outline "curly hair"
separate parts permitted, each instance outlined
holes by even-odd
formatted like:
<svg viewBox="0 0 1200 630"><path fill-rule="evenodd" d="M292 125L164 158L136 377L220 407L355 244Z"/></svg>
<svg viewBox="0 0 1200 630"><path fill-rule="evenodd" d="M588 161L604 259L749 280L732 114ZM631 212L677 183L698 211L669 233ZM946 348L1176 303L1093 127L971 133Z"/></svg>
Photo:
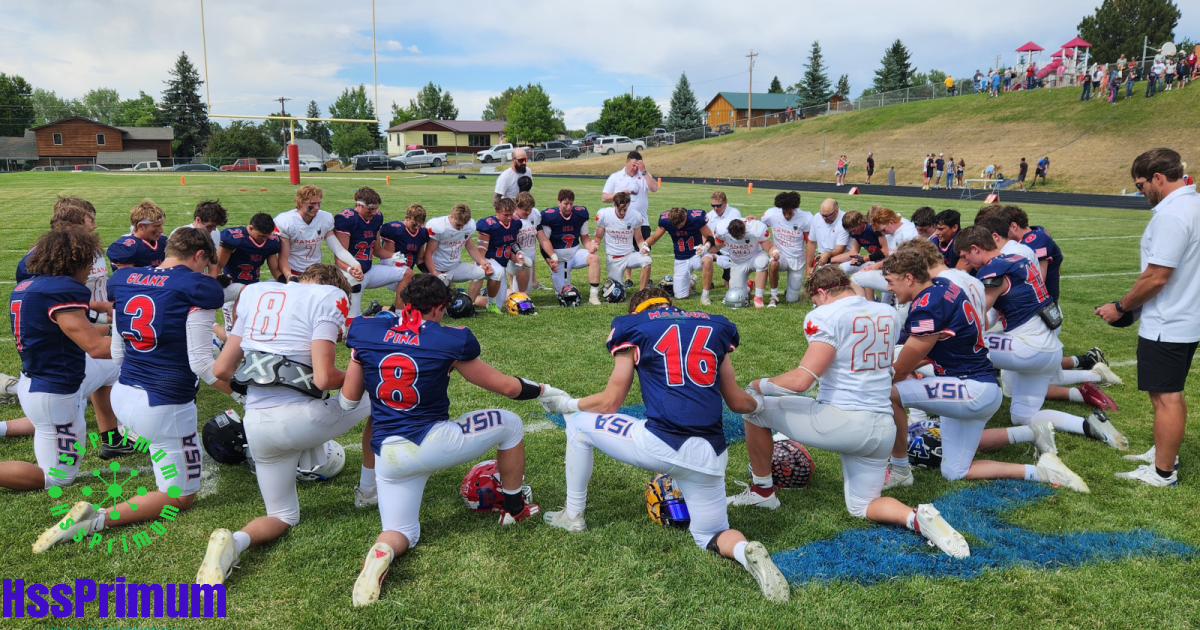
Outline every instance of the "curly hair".
<svg viewBox="0 0 1200 630"><path fill-rule="evenodd" d="M194 218L199 219L204 223L213 223L219 227L226 225L227 221L227 210L220 204L219 200L206 200L197 204L194 211Z"/></svg>
<svg viewBox="0 0 1200 630"><path fill-rule="evenodd" d="M351 292L351 288L341 271L339 271L335 265L321 263L317 263L309 266L299 277L297 281L302 283L321 284L335 287L341 289L348 297Z"/></svg>
<svg viewBox="0 0 1200 630"><path fill-rule="evenodd" d="M96 253L100 248L100 241L95 234L80 226L65 229L51 230L42 234L35 243L35 248L27 262L29 272L36 275L73 276L84 270L91 268Z"/></svg>
<svg viewBox="0 0 1200 630"><path fill-rule="evenodd" d="M656 286L649 286L636 292L629 298L628 309L629 314L634 314L640 305L648 300L655 299L665 299L668 306L674 306L672 299L672 295L664 289Z"/></svg>
<svg viewBox="0 0 1200 630"><path fill-rule="evenodd" d="M424 315L428 314L434 309L448 303L453 294L450 288L434 274L419 274L413 278L407 286L401 290L401 299Z"/></svg>
<svg viewBox="0 0 1200 630"><path fill-rule="evenodd" d="M294 198L294 202L297 208L298 208L314 199L323 197L323 190L312 184L301 186L296 192Z"/></svg>
<svg viewBox="0 0 1200 630"><path fill-rule="evenodd" d="M368 206L373 205L379 205L382 203L380 195L376 191L369 187L364 186L356 190L354 194L354 200Z"/></svg>

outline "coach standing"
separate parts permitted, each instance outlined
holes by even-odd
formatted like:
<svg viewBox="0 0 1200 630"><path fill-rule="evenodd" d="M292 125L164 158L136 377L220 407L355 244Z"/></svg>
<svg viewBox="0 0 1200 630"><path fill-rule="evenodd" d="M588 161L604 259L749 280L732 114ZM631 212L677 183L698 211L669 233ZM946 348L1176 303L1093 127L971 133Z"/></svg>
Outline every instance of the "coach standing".
<svg viewBox="0 0 1200 630"><path fill-rule="evenodd" d="M1177 455L1183 440L1187 410L1183 390L1200 337L1200 284L1195 280L1200 273L1200 198L1194 186L1185 186L1180 153L1160 147L1135 158L1131 170L1134 183L1152 205L1153 215L1141 239L1140 248L1142 272L1129 292L1119 300L1097 308L1095 313L1113 325L1129 325L1140 314L1137 352L1139 389L1148 392L1154 411L1154 448L1141 458L1149 463L1129 472L1115 474L1119 478L1135 480L1156 487L1175 485Z"/></svg>
<svg viewBox="0 0 1200 630"><path fill-rule="evenodd" d="M515 199L520 192L526 192L532 189L532 172L526 165L528 160L526 152L523 148L516 147L512 152L512 166L498 176L492 203L495 208L501 198Z"/></svg>
<svg viewBox="0 0 1200 630"><path fill-rule="evenodd" d="M603 188L601 199L603 203L611 203L616 193L624 191L630 195L630 205L627 212L635 212L640 214L642 218L642 228L643 238L648 238L651 233L650 224L648 220L648 193L658 191L657 181L648 173L640 152L632 151L628 153L625 167L609 176Z"/></svg>

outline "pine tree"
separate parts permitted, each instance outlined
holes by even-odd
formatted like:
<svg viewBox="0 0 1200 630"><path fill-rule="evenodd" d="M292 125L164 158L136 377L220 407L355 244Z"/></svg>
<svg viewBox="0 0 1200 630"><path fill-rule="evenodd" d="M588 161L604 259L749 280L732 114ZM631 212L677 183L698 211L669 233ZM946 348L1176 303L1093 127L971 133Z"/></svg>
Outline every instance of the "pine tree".
<svg viewBox="0 0 1200 630"><path fill-rule="evenodd" d="M799 97L799 107L807 107L826 103L832 95L831 89L832 85L823 61L823 54L818 40L813 42L808 60L804 65L806 69L802 80L794 86L791 91Z"/></svg>
<svg viewBox="0 0 1200 630"><path fill-rule="evenodd" d="M844 99L848 99L850 94L851 90L847 74L843 74L838 79L834 93L835 95Z"/></svg>
<svg viewBox="0 0 1200 630"><path fill-rule="evenodd" d="M442 89L431 81L418 92L416 99L410 100L409 110L413 113L415 119L450 120L455 120L458 115L458 111L449 92Z"/></svg>
<svg viewBox="0 0 1200 630"><path fill-rule="evenodd" d="M779 93L784 93L784 90L779 80L778 76L775 76L772 81L768 90L768 93L774 94Z"/></svg>
<svg viewBox="0 0 1200 630"><path fill-rule="evenodd" d="M1176 4L1170 0L1104 0L1093 15L1085 16L1077 27L1081 38L1092 44L1090 56L1098 62L1115 62L1121 53L1130 56L1141 55L1143 37L1148 36L1150 45L1156 47L1173 40L1174 30L1181 16L1181 12Z"/></svg>
<svg viewBox="0 0 1200 630"><path fill-rule="evenodd" d="M179 156L195 156L206 146L210 130L206 107L198 91L203 84L196 69L190 61L186 53L181 52L174 67L170 72L171 77L166 83L161 102L163 123L172 127L174 131L173 152Z"/></svg>
<svg viewBox="0 0 1200 630"><path fill-rule="evenodd" d="M306 123L304 133L306 138L310 139L316 142L327 152L331 151L331 134L327 123L318 121L310 121ZM320 108L314 99L308 105L306 117L311 118L318 118L322 117Z"/></svg>
<svg viewBox="0 0 1200 630"><path fill-rule="evenodd" d="M683 73L676 85L670 103L670 109L665 124L666 130L672 132L702 127L703 123L703 116L694 93L691 88L686 73Z"/></svg>
<svg viewBox="0 0 1200 630"><path fill-rule="evenodd" d="M887 49L881 63L882 67L875 71L874 88L879 93L906 88L912 86L911 79L915 70L911 65L911 54L898 38Z"/></svg>

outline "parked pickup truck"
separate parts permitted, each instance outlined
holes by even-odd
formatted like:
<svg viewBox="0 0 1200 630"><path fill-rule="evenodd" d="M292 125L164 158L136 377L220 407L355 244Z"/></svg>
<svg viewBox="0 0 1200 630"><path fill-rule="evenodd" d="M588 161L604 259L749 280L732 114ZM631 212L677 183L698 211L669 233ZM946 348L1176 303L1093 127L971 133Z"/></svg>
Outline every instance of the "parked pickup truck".
<svg viewBox="0 0 1200 630"><path fill-rule="evenodd" d="M144 161L146 162L141 162L132 167L120 169L122 171L158 172L159 171L172 171L171 167L165 167L158 161Z"/></svg>
<svg viewBox="0 0 1200 630"><path fill-rule="evenodd" d="M487 163L510 160L513 147L512 143L503 143L491 147L485 150L477 152L476 156L482 163Z"/></svg>
<svg viewBox="0 0 1200 630"><path fill-rule="evenodd" d="M531 159L534 161L542 161L549 158L573 159L578 157L580 153L578 148L561 141L553 141L544 143L532 149L532 154Z"/></svg>
<svg viewBox="0 0 1200 630"><path fill-rule="evenodd" d="M257 172L259 170L257 159L251 158L237 159L233 165L223 165L219 167L223 171L236 171Z"/></svg>
<svg viewBox="0 0 1200 630"><path fill-rule="evenodd" d="M425 166L440 167L446 161L447 153L429 153L423 149L408 150L402 155L397 157L389 158L389 163L399 169L414 168Z"/></svg>
<svg viewBox="0 0 1200 630"><path fill-rule="evenodd" d="M283 157L276 163L258 165L258 170L264 172L284 172L289 170L289 158ZM301 159L299 162L299 170L303 172L317 172L325 170L324 164L317 164Z"/></svg>

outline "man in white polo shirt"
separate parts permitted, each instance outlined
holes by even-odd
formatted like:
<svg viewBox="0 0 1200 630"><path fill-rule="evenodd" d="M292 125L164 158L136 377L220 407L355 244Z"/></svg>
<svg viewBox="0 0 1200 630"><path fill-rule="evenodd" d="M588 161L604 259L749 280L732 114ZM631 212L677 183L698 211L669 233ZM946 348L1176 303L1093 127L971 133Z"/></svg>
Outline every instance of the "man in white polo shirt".
<svg viewBox="0 0 1200 630"><path fill-rule="evenodd" d="M492 203L495 208L501 198L509 198L515 200L519 192L528 192L532 187L532 172L526 165L528 160L526 152L523 148L513 148L512 155L512 166L501 173L498 177L494 192Z"/></svg>
<svg viewBox="0 0 1200 630"><path fill-rule="evenodd" d="M609 176L602 191L602 203L612 203L614 195L618 192L627 192L631 199L628 212L640 215L643 239L648 238L651 233L650 224L648 220L649 207L648 193L658 191L657 181L648 173L640 153L635 150L627 154L627 158L624 168Z"/></svg>
<svg viewBox="0 0 1200 630"><path fill-rule="evenodd" d="M845 252L849 246L852 238L842 225L844 214L840 209L836 200L828 198L821 203L819 214L811 221L807 246L808 251L806 277L810 277L813 269L830 263L832 258Z"/></svg>
<svg viewBox="0 0 1200 630"><path fill-rule="evenodd" d="M1128 326L1140 317L1137 352L1138 389L1148 392L1154 409L1154 448L1142 455L1126 457L1146 462L1133 471L1115 474L1119 478L1134 480L1156 487L1173 486L1177 481L1177 455L1183 440L1187 409L1183 391L1200 336L1200 283L1195 282L1200 273L1200 198L1195 187L1184 185L1181 155L1174 150L1157 147L1135 158L1131 170L1134 184L1153 206L1153 215L1141 238L1140 249L1142 272L1131 289L1121 299L1097 308L1095 313L1114 326Z"/></svg>

